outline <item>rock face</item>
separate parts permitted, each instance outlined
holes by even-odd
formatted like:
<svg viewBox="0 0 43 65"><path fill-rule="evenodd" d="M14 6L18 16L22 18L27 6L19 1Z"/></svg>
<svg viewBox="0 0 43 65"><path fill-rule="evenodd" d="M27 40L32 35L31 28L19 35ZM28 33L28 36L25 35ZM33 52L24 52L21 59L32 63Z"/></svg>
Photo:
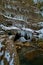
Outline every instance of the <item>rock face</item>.
<svg viewBox="0 0 43 65"><path fill-rule="evenodd" d="M18 41L16 42L15 42L17 50L19 53L19 54L21 61L24 57L26 61L29 60L27 61L32 61L37 58L40 57L40 54L43 58L43 47L42 49L43 45L41 47L41 44L37 46L37 45L32 44L28 42L23 43Z"/></svg>
<svg viewBox="0 0 43 65"><path fill-rule="evenodd" d="M27 60L32 60L37 57L38 53L38 50L31 50L29 53L29 51L24 54L26 55L24 55Z"/></svg>
<svg viewBox="0 0 43 65"><path fill-rule="evenodd" d="M26 0L28 1L24 0L0 0L0 65L19 65L19 61L18 54L19 54L20 59L21 63L20 61L21 64L20 65L31 65L29 64L22 64L25 63L24 60L25 58L25 61L29 60L27 61L31 60L34 61L32 60L40 55L43 55L43 41L42 43L38 43L39 41L37 40L41 40L39 39L43 40L43 18L40 14L42 13L38 13L39 11L38 7L36 6L38 5L33 3L32 5L32 1L34 0ZM20 32L20 34L17 33ZM21 60L22 57L22 62ZM38 65L40 64L35 64ZM16 37L15 35L16 33ZM43 65L42 63L41 65Z"/></svg>
<svg viewBox="0 0 43 65"><path fill-rule="evenodd" d="M16 48L15 45L12 40L11 40L7 38L6 40L2 41L1 40L2 40L4 39L0 39L0 56L0 61L1 65L19 65L19 60L17 54Z"/></svg>

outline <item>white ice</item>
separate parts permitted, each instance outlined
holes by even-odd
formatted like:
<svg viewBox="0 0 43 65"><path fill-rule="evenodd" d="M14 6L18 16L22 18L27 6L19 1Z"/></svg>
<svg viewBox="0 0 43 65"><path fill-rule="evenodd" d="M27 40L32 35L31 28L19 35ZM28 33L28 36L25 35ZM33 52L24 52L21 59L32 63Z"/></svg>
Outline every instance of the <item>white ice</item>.
<svg viewBox="0 0 43 65"><path fill-rule="evenodd" d="M0 53L0 56L2 56L4 52L3 49ZM1 41L0 44L0 51L2 47L3 47L5 46L1 44Z"/></svg>
<svg viewBox="0 0 43 65"><path fill-rule="evenodd" d="M15 30L19 30L19 28L13 26L7 27L1 24L0 27L2 27L3 30L13 30L11 29Z"/></svg>
<svg viewBox="0 0 43 65"><path fill-rule="evenodd" d="M33 32L35 31L29 28L22 28L22 30Z"/></svg>
<svg viewBox="0 0 43 65"><path fill-rule="evenodd" d="M39 30L38 30L42 35L43 33L43 28Z"/></svg>
<svg viewBox="0 0 43 65"><path fill-rule="evenodd" d="M5 17L11 19L23 21L25 20L21 18L21 19L17 17L18 18L14 17L12 19L12 17L4 15L5 14L1 14Z"/></svg>
<svg viewBox="0 0 43 65"><path fill-rule="evenodd" d="M14 65L14 59L13 57L9 64L10 65Z"/></svg>
<svg viewBox="0 0 43 65"><path fill-rule="evenodd" d="M10 60L10 53L7 51L5 51L5 57L9 63Z"/></svg>
<svg viewBox="0 0 43 65"><path fill-rule="evenodd" d="M5 46L1 44L1 40L0 42L0 48L4 47Z"/></svg>
<svg viewBox="0 0 43 65"><path fill-rule="evenodd" d="M0 56L1 56L5 53L4 52L5 51L0 52Z"/></svg>

